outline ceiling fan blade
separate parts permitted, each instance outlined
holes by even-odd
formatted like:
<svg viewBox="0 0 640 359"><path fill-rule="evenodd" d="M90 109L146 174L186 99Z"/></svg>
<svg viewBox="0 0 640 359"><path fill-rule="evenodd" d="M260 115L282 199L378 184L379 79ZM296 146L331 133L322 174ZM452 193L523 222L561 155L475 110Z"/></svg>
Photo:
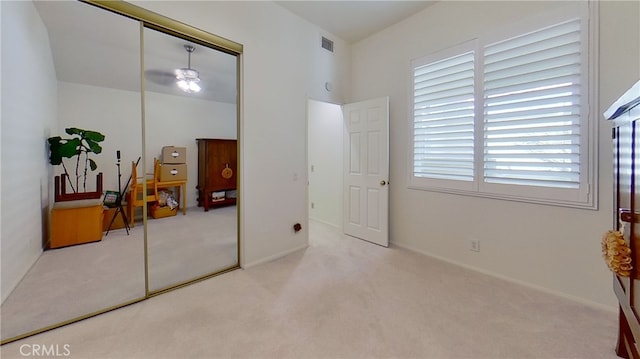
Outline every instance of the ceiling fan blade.
<svg viewBox="0 0 640 359"><path fill-rule="evenodd" d="M155 70L151 69L145 71L145 78L149 81L159 85L167 86L171 86L175 84L176 78L174 73L160 70Z"/></svg>

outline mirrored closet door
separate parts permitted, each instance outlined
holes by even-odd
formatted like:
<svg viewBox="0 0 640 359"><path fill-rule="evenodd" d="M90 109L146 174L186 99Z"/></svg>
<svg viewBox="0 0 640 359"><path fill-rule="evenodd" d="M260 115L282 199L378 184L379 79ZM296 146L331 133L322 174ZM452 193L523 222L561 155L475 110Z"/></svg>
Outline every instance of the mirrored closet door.
<svg viewBox="0 0 640 359"><path fill-rule="evenodd" d="M226 188L205 194L210 204L213 195L224 199L236 197L236 173L224 163L215 168L206 168L203 163L206 159L196 140L202 138L233 140L233 145L237 144L237 57L214 49L200 43L174 36L149 28L144 28L145 117L145 146L148 195L157 198L147 206L149 289L153 292L161 290L217 272L238 266L238 237L237 212L235 201L227 200L216 202L205 211L198 189L200 180L206 177L221 176L223 171L234 183ZM219 151L211 156L226 155Z"/></svg>
<svg viewBox="0 0 640 359"><path fill-rule="evenodd" d="M2 130L3 170L12 169L12 177L2 173L2 268L1 340L3 344L149 298L154 295L239 267L238 196L239 63L243 46L124 2L62 1L2 2L3 60L13 64L11 71L3 71L3 90L9 73L22 75L10 95L3 94L3 117ZM50 141L55 144L78 143L81 156L70 155L59 164L50 163ZM231 147L203 152L201 139L227 141ZM26 155L6 160L7 149L31 144L33 151L23 151ZM206 180L224 178L224 187L211 187ZM98 198L75 198L75 191L98 194ZM215 166L203 166L208 157L218 159ZM12 41L5 41L4 33L21 34L9 37ZM4 55L19 48L13 57Z"/></svg>
<svg viewBox="0 0 640 359"><path fill-rule="evenodd" d="M67 193L100 191L97 187L97 173L102 173L102 190L118 190L117 150L122 154L122 183L126 182L130 169L123 165L142 150L141 116L140 23L79 2L39 2L15 2L8 6L18 6L40 18L45 28L49 43L38 42L15 44L39 49L41 69L29 69L40 74L49 71L51 78L39 76L27 86L50 86L50 94L29 100L33 111L50 101L54 102L48 123L30 129L41 135L46 131L41 144L42 154L38 159L47 170L44 188L50 200L41 211L43 226L41 238L36 239L38 257L34 260L17 251L11 258L25 262L26 272L12 275L19 281L2 304L2 341L10 338L140 299L145 297L144 237L142 228L136 228L129 235L123 230L113 230L105 237L111 212L104 210L101 199L72 200L54 199L54 193L63 191L54 187L54 176L60 176L66 170L69 175L60 185ZM95 132L104 136L103 140L95 139L92 143L102 147L90 153L63 159L63 165L52 166L48 161L49 148L46 138L59 136L62 140L80 138L82 134L68 132L73 128ZM38 226L32 211L24 211L12 221ZM13 238L3 237L3 251L13 249L5 242L16 240L16 245L24 245L31 239L20 236ZM22 183L30 183L32 172L22 171L14 174L22 177ZM15 188L3 187L3 195L26 188L22 185ZM9 264L3 256L3 279ZM23 119L10 117L2 121L19 121ZM91 160L97 169L92 169Z"/></svg>

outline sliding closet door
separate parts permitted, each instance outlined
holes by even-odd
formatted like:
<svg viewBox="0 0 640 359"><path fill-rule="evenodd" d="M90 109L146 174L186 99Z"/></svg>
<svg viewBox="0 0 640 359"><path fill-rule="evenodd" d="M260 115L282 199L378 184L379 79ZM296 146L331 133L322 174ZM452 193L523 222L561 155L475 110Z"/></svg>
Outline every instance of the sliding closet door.
<svg viewBox="0 0 640 359"><path fill-rule="evenodd" d="M145 152L144 165L137 167L146 174L147 194L151 197L146 209L149 292L156 292L233 268L238 267L238 217L235 202L230 200L224 205L206 211L198 205L198 177L205 175L198 169L203 154L198 152L196 138L238 139L237 88L237 57L214 49L195 41L166 34L153 29L144 28L144 71L145 77L144 124ZM185 82L192 80L191 87L179 87L176 70L183 72ZM224 168L209 168L209 175L221 176ZM230 191L220 195L227 197L237 196L237 192Z"/></svg>
<svg viewBox="0 0 640 359"><path fill-rule="evenodd" d="M242 45L161 16L124 1L2 1L2 84L4 92L2 98L2 238L1 245L2 301L1 340L2 344L146 299L159 292L239 267L237 190L205 194L212 204L206 212L197 191L198 176L239 176L228 166L199 173L198 138L224 139L238 142L239 59ZM79 144L81 155L63 159L64 166L49 163L49 138L59 136L57 144L85 137ZM90 203L54 200L54 178L65 171L70 178L60 180L69 192L94 192L106 194ZM183 69L190 79L196 69L201 91L184 91L176 82L176 69ZM73 242L60 244L55 238L72 238ZM219 202L219 197L234 199ZM167 35L180 33L183 38Z"/></svg>
<svg viewBox="0 0 640 359"><path fill-rule="evenodd" d="M117 191L120 183L123 187L130 175L131 161L142 153L141 110L140 23L80 2L38 2L9 2L3 5L3 23L6 10L13 23L25 25L23 31L13 28L11 37L20 35L21 41L10 49L5 41L3 24L2 54L24 51L32 56L21 60L32 65L24 72L18 71L21 81L14 84L12 96L23 96L11 102L29 104L18 109L25 115L3 117L3 131L9 123L29 124L17 136L30 135L39 137L34 157L45 174L43 183L33 183L33 171L24 169L13 172L15 186L5 185L3 176L3 226L14 223L21 224L25 230L13 236L14 246L4 247L10 238L3 236L2 279L17 283L3 302L1 328L3 341L145 298L144 235L142 226L134 228L128 235L121 218L117 218L108 235L109 224L115 211L104 209L99 199L89 204L76 201L54 201L54 177L67 170L70 179L62 181L68 192L97 192L97 175L102 172L103 190ZM82 143L93 151L86 157L84 150L80 156L62 160L66 167L49 165L49 137L59 136L63 139L79 138L79 130L88 130L104 135L104 141L90 135L94 141ZM5 200L8 194L34 190L39 201L22 207L27 202L13 202L13 211L24 208L25 212L15 212L11 223L5 223ZM24 247L32 246L33 238L26 238L32 227L41 228L42 236L34 242L40 257L28 258L22 256ZM82 237L87 242L57 245L52 241L61 234L65 237ZM40 116L50 118L45 122L25 122L30 115L45 106L51 109ZM10 271L14 260L29 271L18 273ZM8 149L12 153L27 153L27 148L20 146ZM117 152L121 153L121 177L118 171ZM35 37L37 29L43 30L43 36ZM89 237L85 228L90 225L92 229ZM3 132L3 153L7 150ZM41 94L45 87L49 91L46 96ZM18 88L32 89L21 93Z"/></svg>

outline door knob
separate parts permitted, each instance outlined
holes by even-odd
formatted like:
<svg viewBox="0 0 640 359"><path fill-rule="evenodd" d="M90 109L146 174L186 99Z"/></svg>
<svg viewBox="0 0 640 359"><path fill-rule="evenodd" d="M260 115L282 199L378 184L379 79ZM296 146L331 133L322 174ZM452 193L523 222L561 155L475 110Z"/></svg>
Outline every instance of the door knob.
<svg viewBox="0 0 640 359"><path fill-rule="evenodd" d="M381 180L380 183L381 186L384 186L388 183L384 180Z"/></svg>

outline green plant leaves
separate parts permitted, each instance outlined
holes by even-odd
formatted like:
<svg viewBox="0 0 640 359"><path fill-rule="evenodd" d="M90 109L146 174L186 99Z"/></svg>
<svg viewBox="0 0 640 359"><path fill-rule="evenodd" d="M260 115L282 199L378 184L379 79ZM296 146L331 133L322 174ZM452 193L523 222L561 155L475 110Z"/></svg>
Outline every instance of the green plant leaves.
<svg viewBox="0 0 640 359"><path fill-rule="evenodd" d="M59 150L62 156L66 158L71 158L78 154L77 148L81 143L80 139L74 138L73 139L65 140L64 139L61 141L67 141L64 143L62 143Z"/></svg>
<svg viewBox="0 0 640 359"><path fill-rule="evenodd" d="M93 141L94 140L85 139L85 141L91 152L98 154L102 152L102 148L98 143Z"/></svg>
<svg viewBox="0 0 640 359"><path fill-rule="evenodd" d="M48 141L50 149L50 154L49 161L50 159L50 164L55 165L59 165L62 163L62 159L63 157L60 148L62 146L61 141L61 137L59 136L55 136L57 137L52 137L48 139Z"/></svg>
<svg viewBox="0 0 640 359"><path fill-rule="evenodd" d="M88 139L97 142L101 142L105 139L104 135L100 133L95 131L85 130L77 128L68 128L64 130L66 131L65 132L70 135L76 135L80 137L82 139Z"/></svg>
<svg viewBox="0 0 640 359"><path fill-rule="evenodd" d="M65 131L67 134L72 135L77 135L81 137L82 137L82 134L85 130L80 129L76 128L66 128Z"/></svg>
<svg viewBox="0 0 640 359"><path fill-rule="evenodd" d="M86 143L86 147L89 151L98 154L102 152L102 147L97 142L102 142L105 138L105 136L99 132L87 130L76 128L68 128L64 131L70 135L75 135L80 137L80 141Z"/></svg>
<svg viewBox="0 0 640 359"><path fill-rule="evenodd" d="M84 152L87 156L85 164L85 182L87 165L94 172L97 168L97 163L92 159L88 158L90 153L100 154L102 151L102 146L98 143L104 141L105 136L99 132L81 129L73 127L71 128L66 128L65 132L69 135L74 137L64 139L59 136L51 137L48 140L50 152L49 162L53 165L64 165L63 158L72 158L80 155ZM76 160L76 173L78 173L78 166L80 162ZM68 174L65 166L65 174Z"/></svg>
<svg viewBox="0 0 640 359"><path fill-rule="evenodd" d="M48 138L50 149L50 163L53 165L60 165L63 158L71 158L75 156L78 152L77 148L81 143L80 139L76 138L70 139L63 139L59 136Z"/></svg>
<svg viewBox="0 0 640 359"><path fill-rule="evenodd" d="M92 131L84 131L84 136L83 136L85 139L97 142L102 142L105 138L106 137L102 134L98 132Z"/></svg>

